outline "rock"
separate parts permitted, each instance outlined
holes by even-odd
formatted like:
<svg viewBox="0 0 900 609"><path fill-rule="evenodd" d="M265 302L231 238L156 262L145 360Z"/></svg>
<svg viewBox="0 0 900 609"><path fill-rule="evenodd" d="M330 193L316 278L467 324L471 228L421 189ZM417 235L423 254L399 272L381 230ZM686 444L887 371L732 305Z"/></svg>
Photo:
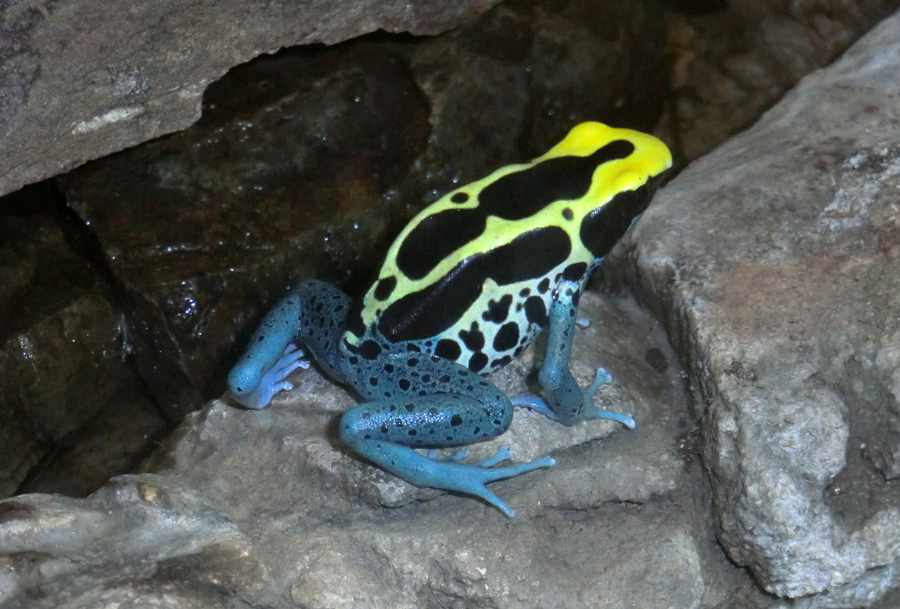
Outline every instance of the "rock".
<svg viewBox="0 0 900 609"><path fill-rule="evenodd" d="M182 607L211 607L231 596L247 596L262 606L271 584L264 567L252 556L250 542L225 515L202 501L193 491L173 481L150 475L120 477L86 499L79 500L53 495L27 495L0 503L0 544L6 559L0 567L0 605L7 607L96 607L120 603L159 604Z"/></svg>
<svg viewBox="0 0 900 609"><path fill-rule="evenodd" d="M55 220L10 199L7 203L19 212L0 216L0 275L3 287L0 294L0 426L0 495L32 491L82 493L84 488L96 489L111 476L130 471L147 452L146 443L160 438L167 428L152 403L142 397L140 382L129 364L121 357L122 321L90 265L69 248Z"/></svg>
<svg viewBox="0 0 900 609"><path fill-rule="evenodd" d="M475 459L508 443L521 460L552 452L558 466L494 484L492 488L519 511L513 521L472 498L413 488L346 453L336 439L335 420L354 400L310 370L294 375L295 391L252 413L218 400L188 418L138 475L117 478L87 499L31 494L0 502L0 605L12 607L89 607L146 602L178 607L237 605L256 607L451 607L467 605L506 607L769 607L776 603L722 556L710 530L714 521L719 543L769 591L803 607L853 607L888 601L896 583L900 519L893 479L900 471L897 435L897 280L891 270L897 254L896 83L897 16L868 37L833 68L809 78L758 126L699 163L661 193L633 237L604 267L606 274L635 288L665 322L680 353L674 354L658 325L626 297L586 295L582 302L595 325L579 334L572 366L583 385L601 362L616 378L597 398L609 408L633 411L639 427L631 432L604 421L563 429L529 412L518 412L513 428L501 439L472 448ZM540 349L495 378L511 394L527 393ZM693 414L685 406L680 360L687 364L697 400ZM696 451L703 453L706 476L697 465Z"/></svg>
<svg viewBox="0 0 900 609"><path fill-rule="evenodd" d="M566 428L528 411L518 411L513 428L502 438L472 447L473 459L491 454L502 444L513 447L519 460L553 452L558 466L494 484L491 488L518 510L515 520L473 498L414 488L347 453L335 438L334 424L353 399L313 370L294 373L295 389L260 411L247 411L221 400L189 418L147 466L158 473L121 477L85 500L29 494L0 502L0 569L10 607L30 594L33 607L87 607L98 602L128 602L140 590L149 598L159 597L177 581L170 606L191 607L213 598L242 600L251 606L384 607L452 606L454 598L501 608L622 606L697 606L704 599L721 598L728 566L697 524L707 518L698 495L699 468L689 474L675 444L688 424L677 362L658 327L633 302L586 293L581 311L595 322L577 334L572 371L586 382L601 358L616 380L598 396L598 405L632 411L639 426L632 431L606 420ZM541 351L532 347L519 363L494 378L511 395L530 393L526 379ZM60 546L61 530L70 536Z"/></svg>
<svg viewBox="0 0 900 609"><path fill-rule="evenodd" d="M447 3L367 2L315 2L268 4L206 2L185 4L177 1L108 3L84 0L52 3L41 0L5 4L0 16L0 55L5 60L0 75L0 124L5 125L0 137L0 193L10 192L27 183L55 175L87 161L184 128L198 119L204 88L234 66L286 46L316 43L332 44L377 30L432 35L469 20L496 3L492 0Z"/></svg>
<svg viewBox="0 0 900 609"><path fill-rule="evenodd" d="M775 103L806 74L833 61L862 34L897 8L897 2L840 0L831 3L789 4L766 1L728 3L727 10L710 10L698 17L703 8L720 7L724 2L676 2L692 10L671 13L667 18L667 43L673 62L671 87L674 109L658 130L665 134L664 140L678 143L682 157L690 161L705 154L757 120L761 114Z"/></svg>
<svg viewBox="0 0 900 609"><path fill-rule="evenodd" d="M748 567L769 593L793 598L821 593L810 606L858 606L875 600L897 583L894 567L900 565L900 512L896 485L884 479L896 475L898 454L897 343L900 338L900 274L896 273L900 242L900 147L900 83L900 15L893 16L861 40L833 66L808 76L753 127L691 166L667 187L633 234L639 288L666 319L686 359L703 428L703 458L712 481L719 538L733 560Z"/></svg>

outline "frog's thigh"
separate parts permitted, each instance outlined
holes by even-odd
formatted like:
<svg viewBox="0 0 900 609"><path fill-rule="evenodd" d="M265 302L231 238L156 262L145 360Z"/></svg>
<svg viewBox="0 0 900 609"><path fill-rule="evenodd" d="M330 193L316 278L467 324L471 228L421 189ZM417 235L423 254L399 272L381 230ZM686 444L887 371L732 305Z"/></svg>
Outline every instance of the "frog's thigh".
<svg viewBox="0 0 900 609"><path fill-rule="evenodd" d="M356 440L379 440L410 447L435 447L458 446L499 435L506 431L512 421L513 409L507 397L494 385L455 362L423 356L409 359L410 365L398 365L399 359L373 362L369 371L361 370L359 381L369 386L363 394L371 400L348 411L342 418L341 433L352 447ZM379 373L388 366L393 371L390 375Z"/></svg>
<svg viewBox="0 0 900 609"><path fill-rule="evenodd" d="M425 358L412 358L414 365L385 378L371 377L383 397L351 409L342 417L340 431L342 439L358 453L386 470L414 485L450 490L479 496L510 516L515 515L512 509L485 487L487 483L553 465L556 461L547 457L503 467L492 467L512 454L504 449L495 457L478 463L440 462L417 453L411 447L432 447L460 445L501 434L508 428L512 417L512 406L508 398L493 385L456 363ZM389 363L382 359L378 365L382 368ZM368 391L369 398L374 398L377 392ZM406 384L415 377L417 384ZM429 391L421 396L419 391Z"/></svg>

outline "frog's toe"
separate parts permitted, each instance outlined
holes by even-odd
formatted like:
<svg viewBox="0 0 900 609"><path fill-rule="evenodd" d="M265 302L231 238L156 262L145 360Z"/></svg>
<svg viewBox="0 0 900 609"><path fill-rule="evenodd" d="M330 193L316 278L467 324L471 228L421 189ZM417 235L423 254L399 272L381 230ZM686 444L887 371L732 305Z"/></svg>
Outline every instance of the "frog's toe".
<svg viewBox="0 0 900 609"><path fill-rule="evenodd" d="M298 368L309 369L310 362L300 359L306 354L303 350L291 343L286 346L282 354L272 367L271 371L280 375L281 380Z"/></svg>
<svg viewBox="0 0 900 609"><path fill-rule="evenodd" d="M499 509L510 518L515 516L515 511L492 492L486 488L486 484L493 481L513 477L537 469L555 466L556 460L550 457L542 457L528 462L495 468L491 466L510 457L512 453L507 447L503 447L496 455L475 465L467 467L462 477L460 486L452 490L458 490L478 496Z"/></svg>
<svg viewBox="0 0 900 609"><path fill-rule="evenodd" d="M477 466L483 468L490 468L504 461L511 459L514 453L506 446L502 446L496 454L475 464Z"/></svg>
<svg viewBox="0 0 900 609"><path fill-rule="evenodd" d="M262 377L259 387L267 389L273 395L282 390L289 390L293 388L290 384L282 381L298 368L309 369L310 362L301 359L305 352L291 343L285 349L282 355Z"/></svg>
<svg viewBox="0 0 900 609"><path fill-rule="evenodd" d="M634 429L636 425L632 415L624 413L619 413L607 410L600 409L593 405L593 398L599 388L612 382L612 378L604 368L598 368L594 380L584 391L584 397L586 406L585 415L585 419L608 419L616 421L624 425L630 429Z"/></svg>
<svg viewBox="0 0 900 609"><path fill-rule="evenodd" d="M233 393L238 402L247 408L260 409L268 405L276 394L282 391L289 391L293 389L293 385L285 380L291 373L299 368L307 369L310 364L306 361L299 359L304 355L303 351L292 344L288 344L281 356L260 378L259 383L254 391L244 394Z"/></svg>
<svg viewBox="0 0 900 609"><path fill-rule="evenodd" d="M607 384L612 383L612 376L602 367L597 369L594 380L592 382L584 391L586 400L591 401L599 388Z"/></svg>
<svg viewBox="0 0 900 609"><path fill-rule="evenodd" d="M539 413L554 421L559 421L558 417L543 398L536 396L521 396L523 397L513 398L509 401L515 406L524 407Z"/></svg>

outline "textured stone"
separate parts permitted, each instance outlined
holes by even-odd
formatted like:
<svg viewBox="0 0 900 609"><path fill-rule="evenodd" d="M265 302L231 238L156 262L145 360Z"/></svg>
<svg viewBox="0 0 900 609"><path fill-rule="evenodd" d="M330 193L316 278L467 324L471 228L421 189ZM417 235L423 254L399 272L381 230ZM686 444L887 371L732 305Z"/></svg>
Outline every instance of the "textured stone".
<svg viewBox="0 0 900 609"><path fill-rule="evenodd" d="M896 389L900 278L896 272L900 243L900 127L900 84L900 15L895 15L861 40L833 66L808 76L755 126L690 167L673 182L645 216L634 235L641 288L665 316L688 362L705 441L702 453L712 481L720 540L736 563L748 566L767 591L789 598L836 591L812 602L827 606L842 594L847 607L873 601L897 583L894 566L900 558L900 512L896 485L884 481L896 471L898 412Z"/></svg>
<svg viewBox="0 0 900 609"><path fill-rule="evenodd" d="M332 44L377 30L432 35L471 19L494 4L494 0L391 2L356 0L337 3L331 1L258 3L205 1L186 3L175 0L114 2L27 0L3 3L0 13L0 126L0 147L5 151L0 162L0 193L10 192L27 183L55 175L86 161L186 127L198 119L204 88L234 66L286 46L317 43Z"/></svg>
<svg viewBox="0 0 900 609"><path fill-rule="evenodd" d="M471 447L474 459L494 452L501 443L513 447L519 460L553 452L557 466L491 485L518 512L511 521L494 508L473 498L414 488L347 453L333 435L336 419L354 400L312 369L293 374L294 390L260 411L247 411L220 400L188 419L147 466L159 473L118 478L86 500L31 494L0 502L0 570L8 607L39 594L30 607L86 607L134 601L139 592L149 599L167 597L171 607L194 607L214 599L256 607L453 607L460 602L502 608L629 606L698 607L722 599L736 583L721 555L704 534L705 509L695 492L701 482L698 467L689 474L676 446L688 424L679 367L657 325L631 301L584 294L581 311L595 322L577 333L572 369L585 382L601 359L617 380L599 393L598 405L632 411L639 427L632 431L605 420L567 428L527 411L519 411L512 429L500 439ZM533 370L540 347L494 378L512 396L530 392L523 377Z"/></svg>

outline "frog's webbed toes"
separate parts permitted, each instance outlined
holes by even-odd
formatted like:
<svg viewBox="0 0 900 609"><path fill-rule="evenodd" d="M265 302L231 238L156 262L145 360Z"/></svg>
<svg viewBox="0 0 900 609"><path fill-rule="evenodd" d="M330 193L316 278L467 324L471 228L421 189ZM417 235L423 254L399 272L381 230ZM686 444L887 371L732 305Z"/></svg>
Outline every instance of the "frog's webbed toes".
<svg viewBox="0 0 900 609"><path fill-rule="evenodd" d="M636 424L631 414L615 412L597 408L593 403L594 396L601 386L612 383L612 378L604 368L598 368L594 380L584 391L585 407L585 419L608 419L616 421L624 425L630 429L634 429Z"/></svg>
<svg viewBox="0 0 900 609"><path fill-rule="evenodd" d="M294 388L291 383L285 380L292 372L299 368L306 369L310 366L309 362L301 359L304 354L303 350L290 343L284 350L282 354L261 376L258 385L251 393L239 393L232 390L235 398L243 406L254 409L261 409L268 405L276 394L282 391L289 391Z"/></svg>
<svg viewBox="0 0 900 609"><path fill-rule="evenodd" d="M503 447L492 457L472 465L464 466L466 470L462 473L460 486L451 490L460 490L478 496L499 509L509 517L514 517L515 511L493 493L487 489L486 484L493 481L513 477L537 469L554 466L557 462L551 457L545 456L531 461L502 467L492 467L497 464L512 457L512 451L507 447Z"/></svg>
<svg viewBox="0 0 900 609"><path fill-rule="evenodd" d="M573 421L593 419L608 419L616 421L631 429L635 428L635 422L631 414L624 414L597 408L593 403L594 396L601 387L612 382L612 378L604 368L598 368L594 380L586 389L582 390L583 408L581 416ZM553 410L544 398L533 396L524 396L511 399L511 403L517 406L526 407L539 413L554 421L560 421L559 417Z"/></svg>
<svg viewBox="0 0 900 609"><path fill-rule="evenodd" d="M393 469L394 473L416 485L455 491L478 496L499 509L509 517L514 517L514 510L492 492L486 488L486 484L498 480L512 477L538 469L555 465L555 459L546 456L527 462L514 464L502 467L493 467L513 457L513 452L507 447L501 447L494 456L475 463L463 463L459 462L469 454L463 448L444 461L437 461L437 451L429 450L424 457L407 448L378 443L374 448L395 454L389 462Z"/></svg>

